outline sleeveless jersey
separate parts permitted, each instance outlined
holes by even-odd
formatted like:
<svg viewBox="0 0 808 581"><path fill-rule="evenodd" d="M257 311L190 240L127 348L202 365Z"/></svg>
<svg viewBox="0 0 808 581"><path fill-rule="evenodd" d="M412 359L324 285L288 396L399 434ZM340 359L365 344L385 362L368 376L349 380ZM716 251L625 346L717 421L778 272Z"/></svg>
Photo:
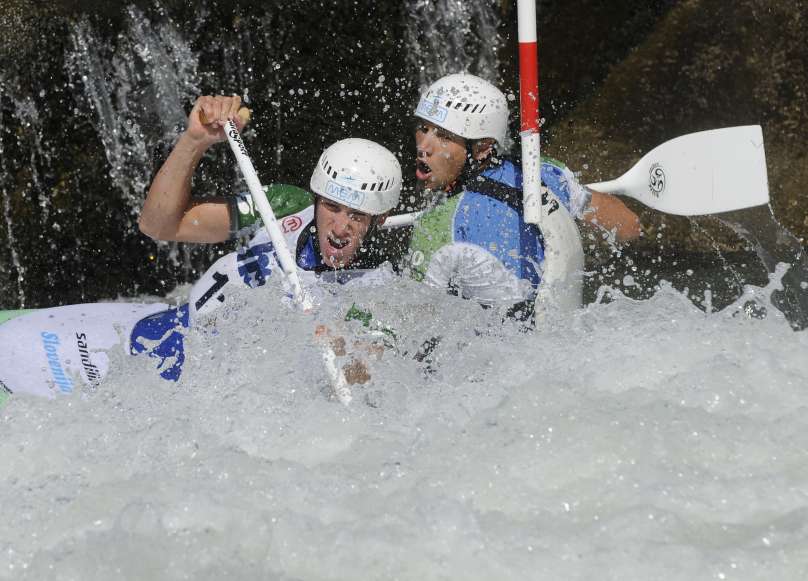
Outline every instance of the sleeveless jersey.
<svg viewBox="0 0 808 581"><path fill-rule="evenodd" d="M96 386L109 371L109 350L119 348L130 354L145 354L152 360L159 375L166 380L178 381L185 360L184 339L197 316L203 316L221 305L230 293L263 285L279 267L273 246L265 230L261 229L240 249L218 259L192 287L188 303L176 307L164 304L104 303L74 305L22 312L0 312L0 406L10 393L26 393L49 397L71 393L82 385ZM350 270L317 272L323 265L312 234L314 211L310 195L301 190L284 186L279 190L271 187L267 192L289 247L295 254L301 282L311 288L316 279L325 282L347 283L361 277L361 284L385 284L392 274L381 271ZM260 225L255 216L251 199L248 194L237 197L238 214L233 221L232 230L242 235ZM279 200L270 195L273 188L285 197Z"/></svg>
<svg viewBox="0 0 808 581"><path fill-rule="evenodd" d="M186 304L155 313L137 322L131 332L130 343L132 354L145 353L156 360L162 378L176 382L180 377L185 359L183 338L199 316L207 314L219 307L231 293L264 285L275 270L280 268L274 247L265 229L258 229L260 222L255 212L251 196L247 194L239 194L231 208L231 232L241 237L250 231L256 231L254 236L237 250L218 259L192 287ZM302 284L306 284L305 273L319 267L319 256L313 247L313 236L309 236L313 225L314 209L308 192L289 186L264 188L270 203L280 209L275 213L290 251L296 254ZM272 194L281 192L283 199L276 199ZM299 211L284 213L304 206Z"/></svg>
<svg viewBox="0 0 808 581"><path fill-rule="evenodd" d="M474 299L486 306L499 305L510 306L534 299L540 282L544 251L542 236L537 227L524 221L522 209L522 172L510 161L506 160L466 181L462 190L424 214L414 228L406 263L411 276L432 286L448 289L467 299ZM541 165L542 181L575 217L580 217L589 199L588 191L580 185L571 171L555 160L543 159Z"/></svg>

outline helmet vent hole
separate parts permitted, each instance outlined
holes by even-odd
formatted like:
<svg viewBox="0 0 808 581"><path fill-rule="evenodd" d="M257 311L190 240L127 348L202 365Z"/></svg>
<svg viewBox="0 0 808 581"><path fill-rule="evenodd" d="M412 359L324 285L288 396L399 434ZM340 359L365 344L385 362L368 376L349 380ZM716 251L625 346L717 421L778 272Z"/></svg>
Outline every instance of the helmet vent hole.
<svg viewBox="0 0 808 581"><path fill-rule="evenodd" d="M362 189L363 191L367 189L368 184L367 183L363 183L361 187L361 191Z"/></svg>
<svg viewBox="0 0 808 581"><path fill-rule="evenodd" d="M486 106L487 105L483 105L479 112L482 113Z"/></svg>
<svg viewBox="0 0 808 581"><path fill-rule="evenodd" d="M337 172L335 171L332 172L332 177L333 179L337 179Z"/></svg>

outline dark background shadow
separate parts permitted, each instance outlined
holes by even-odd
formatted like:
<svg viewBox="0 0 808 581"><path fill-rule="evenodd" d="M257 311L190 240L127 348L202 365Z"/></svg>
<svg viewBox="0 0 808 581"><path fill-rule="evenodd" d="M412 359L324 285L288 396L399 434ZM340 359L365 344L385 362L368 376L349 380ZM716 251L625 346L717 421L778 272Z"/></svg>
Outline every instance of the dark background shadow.
<svg viewBox="0 0 808 581"><path fill-rule="evenodd" d="M231 247L157 244L137 232L136 215L151 174L176 135L195 94L237 91L249 99L256 121L245 137L262 180L307 184L311 169L325 145L348 135L374 138L400 154L407 179L401 210L419 205L412 193L410 115L424 73L444 64L482 74L516 95L515 40L515 1L474 1L460 41L430 21L446 26L446 14L430 13L436 3L351 1L190 3L170 1L111 5L105 2L56 2L45 7L9 0L0 7L0 261L0 308L36 307L165 292L196 277L220 253ZM805 1L740 0L731 4L715 0L619 2L541 0L538 4L544 151L568 163L587 182L618 176L653 146L680 134L723 126L758 123L763 126L775 215L804 242L808 229L805 181L808 177L808 147L805 139L808 47ZM728 296L744 282L765 280L743 241L718 223L661 217L637 207L647 235L618 256L598 232L584 230L589 268L601 274L590 278L590 290L656 264L655 276L639 276L638 295L650 294L660 276L686 281L685 254L708 269L732 267ZM200 195L243 190L225 148L205 160L194 189ZM386 238L379 246L394 255L404 244L400 237ZM499 59L494 71L483 57L490 53ZM436 39L452 44L449 49L436 49Z"/></svg>

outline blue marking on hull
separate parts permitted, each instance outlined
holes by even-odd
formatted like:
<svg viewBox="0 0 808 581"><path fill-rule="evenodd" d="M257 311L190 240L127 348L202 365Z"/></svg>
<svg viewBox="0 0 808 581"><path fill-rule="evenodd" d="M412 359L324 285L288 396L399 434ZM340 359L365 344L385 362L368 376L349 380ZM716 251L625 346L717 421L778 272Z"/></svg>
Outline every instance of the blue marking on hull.
<svg viewBox="0 0 808 581"><path fill-rule="evenodd" d="M132 354L146 353L151 357L159 360L157 367L162 378L172 381L176 381L180 378L185 357L184 352L184 335L189 326L189 305L185 304L179 307L152 314L136 323L130 336L130 349ZM141 339L152 341L163 340L151 350L141 343ZM170 367L163 368L169 360L173 361Z"/></svg>

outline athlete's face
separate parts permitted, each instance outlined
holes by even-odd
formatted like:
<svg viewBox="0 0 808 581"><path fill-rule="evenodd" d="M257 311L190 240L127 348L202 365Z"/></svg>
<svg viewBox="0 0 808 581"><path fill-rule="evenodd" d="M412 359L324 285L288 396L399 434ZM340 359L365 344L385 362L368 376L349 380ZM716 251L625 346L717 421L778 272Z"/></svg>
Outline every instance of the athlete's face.
<svg viewBox="0 0 808 581"><path fill-rule="evenodd" d="M353 209L325 198L317 197L315 222L321 255L325 264L333 268L342 268L348 266L354 259L373 221L373 216L359 212Z"/></svg>
<svg viewBox="0 0 808 581"><path fill-rule="evenodd" d="M465 139L424 120L417 120L415 138L417 150L416 167L416 176L420 185L434 191L443 191L450 187L459 177L466 162L467 151Z"/></svg>

